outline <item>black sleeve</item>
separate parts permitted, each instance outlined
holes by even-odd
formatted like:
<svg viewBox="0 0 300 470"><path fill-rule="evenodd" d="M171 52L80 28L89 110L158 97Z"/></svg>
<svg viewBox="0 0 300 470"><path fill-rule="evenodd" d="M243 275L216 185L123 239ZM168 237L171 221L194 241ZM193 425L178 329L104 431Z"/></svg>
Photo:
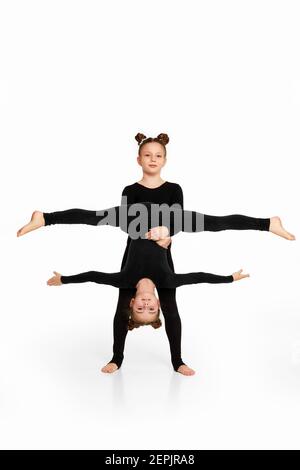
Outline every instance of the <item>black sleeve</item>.
<svg viewBox="0 0 300 470"><path fill-rule="evenodd" d="M230 283L234 281L232 274L228 276L219 275L203 272L190 272L192 273L180 274L174 274L174 280L177 287L184 285L190 284L203 283L211 283L215 284L222 283Z"/></svg>
<svg viewBox="0 0 300 470"><path fill-rule="evenodd" d="M121 204L119 205L126 204L133 204L135 201L134 196L134 192L130 190L131 189L127 186L126 185L123 189L121 197ZM128 235L127 239L127 243L126 247L121 264L121 270L122 270L126 263L128 254L129 247L131 239ZM124 200L123 198L125 197L126 199Z"/></svg>
<svg viewBox="0 0 300 470"><path fill-rule="evenodd" d="M132 204L135 202L134 197L134 193L131 191L130 190L128 186L125 186L122 192L121 199L121 204L119 205L122 205L122 203L127 204ZM125 250L121 264L121 270L122 270L126 263L128 254L129 247L131 239L128 235L127 240L127 242ZM126 197L126 198L124 201L123 198ZM117 315L117 310L116 313Z"/></svg>
<svg viewBox="0 0 300 470"><path fill-rule="evenodd" d="M180 204L182 211L184 208L184 202L183 204L184 199L183 192L181 186L177 183L176 186L171 198L171 205L174 204ZM172 258L171 253L172 242L172 238L171 237L171 242L167 248L167 255L168 263L172 271L174 272L174 267ZM172 231L170 226L169 229L169 236L172 237Z"/></svg>
<svg viewBox="0 0 300 470"><path fill-rule="evenodd" d="M182 210L184 209L183 196L183 192L181 186L178 184L177 183L174 191L172 195L171 201L171 205L175 204L179 204L180 205Z"/></svg>
<svg viewBox="0 0 300 470"><path fill-rule="evenodd" d="M93 282L101 284L111 285L115 287L119 287L120 279L120 272L114 273L107 273L95 271L89 271L74 275L66 276L62 275L61 280L62 284L77 283L89 282Z"/></svg>
<svg viewBox="0 0 300 470"><path fill-rule="evenodd" d="M171 198L171 205L175 204L179 204L181 208L182 211L183 209L183 192L181 186L177 183L176 186ZM170 224L168 228L169 228L169 236L172 237L182 230L182 224L179 226L177 230L175 230L174 221L175 214L171 213ZM170 265L170 251L172 243L172 239L171 242L167 249L168 249L168 259ZM182 218L182 215L179 215L179 220L181 216ZM179 209L179 214L180 214L180 210Z"/></svg>

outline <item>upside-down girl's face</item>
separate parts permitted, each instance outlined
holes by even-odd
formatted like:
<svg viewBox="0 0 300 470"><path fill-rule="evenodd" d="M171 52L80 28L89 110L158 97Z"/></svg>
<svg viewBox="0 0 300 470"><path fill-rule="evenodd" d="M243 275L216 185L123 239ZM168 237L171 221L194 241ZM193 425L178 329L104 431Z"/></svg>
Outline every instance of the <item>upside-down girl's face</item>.
<svg viewBox="0 0 300 470"><path fill-rule="evenodd" d="M151 175L159 174L162 168L166 162L166 158L164 152L164 147L160 143L156 142L150 142L142 146L141 153L137 158L138 163L142 166L143 171L148 174Z"/></svg>
<svg viewBox="0 0 300 470"><path fill-rule="evenodd" d="M157 318L158 312L160 305L159 301L154 294L150 293L145 294L138 294L133 298L131 299L130 306L133 310L134 317L137 321L146 322L154 322Z"/></svg>

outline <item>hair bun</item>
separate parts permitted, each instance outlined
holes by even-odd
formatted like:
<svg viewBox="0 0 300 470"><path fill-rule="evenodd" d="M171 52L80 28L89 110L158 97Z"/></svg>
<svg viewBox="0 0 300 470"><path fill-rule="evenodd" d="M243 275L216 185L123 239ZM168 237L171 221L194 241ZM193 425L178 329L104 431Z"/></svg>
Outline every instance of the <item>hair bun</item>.
<svg viewBox="0 0 300 470"><path fill-rule="evenodd" d="M157 320L151 323L151 326L155 329L156 329L162 326L162 323L159 317Z"/></svg>
<svg viewBox="0 0 300 470"><path fill-rule="evenodd" d="M169 138L167 134L163 133L162 133L158 135L157 138L159 140L165 145L167 145L169 141Z"/></svg>
<svg viewBox="0 0 300 470"><path fill-rule="evenodd" d="M141 133L137 133L139 134L136 134L135 139L138 143L139 145L142 141L142 140L146 138L147 137L143 134Z"/></svg>

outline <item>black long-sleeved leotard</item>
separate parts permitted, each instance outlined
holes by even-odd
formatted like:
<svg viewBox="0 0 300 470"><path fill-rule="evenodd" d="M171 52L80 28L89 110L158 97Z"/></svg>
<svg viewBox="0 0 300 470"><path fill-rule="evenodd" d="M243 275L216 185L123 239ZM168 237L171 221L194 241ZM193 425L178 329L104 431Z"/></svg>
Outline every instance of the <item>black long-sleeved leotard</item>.
<svg viewBox="0 0 300 470"><path fill-rule="evenodd" d="M164 325L169 344L172 366L176 372L180 366L185 364L181 355L181 346L182 326L177 304L176 299L176 288L167 289L157 288L161 308L164 319ZM124 187L122 193L121 204L128 204L139 203L145 201L149 201L153 203L173 205L178 204L183 210L184 206L184 198L181 186L177 183L167 181L157 187L153 188L149 188L137 182ZM110 362L116 363L120 369L123 362L125 342L128 332L128 322L127 311L131 298L135 296L136 292L135 288L128 289L118 289L118 299L113 321L113 354ZM126 245L122 259L120 269L124 267L127 259L129 246L132 240L128 235ZM174 273L174 264L172 259L171 248L173 244L172 241L166 249L168 261L171 269ZM88 224L90 219L83 216L81 223ZM62 212L60 212L60 222L64 223ZM67 215L68 223L70 223L70 214L68 211ZM74 222L78 222L77 215Z"/></svg>
<svg viewBox="0 0 300 470"><path fill-rule="evenodd" d="M176 288L167 289L165 288L157 288L162 313L164 317L164 325L169 344L172 366L176 372L180 366L185 364L181 355L181 347L182 325L176 299ZM121 204L132 204L147 201L160 204L164 203L170 205L177 204L184 210L184 196L180 184L166 181L158 187L153 188L149 188L138 182L125 186L122 191ZM118 300L113 320L113 355L110 362L116 363L119 368L123 361L125 342L128 332L128 318L126 313L130 301L136 294L136 289L118 289ZM170 267L173 272L175 271L171 250L173 244L171 239L169 246L166 249L168 262ZM120 270L124 267L127 259L129 246L132 240L128 235L125 250L122 259Z"/></svg>

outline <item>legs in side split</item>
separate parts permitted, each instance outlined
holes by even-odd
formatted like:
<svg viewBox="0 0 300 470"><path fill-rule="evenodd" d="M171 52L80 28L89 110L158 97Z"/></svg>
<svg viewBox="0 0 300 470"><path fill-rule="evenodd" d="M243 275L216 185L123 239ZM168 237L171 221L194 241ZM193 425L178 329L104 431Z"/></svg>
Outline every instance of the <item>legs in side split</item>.
<svg viewBox="0 0 300 470"><path fill-rule="evenodd" d="M257 218L239 214L234 214L222 216L216 216L204 214L194 211L183 210L178 208L174 210L171 205L169 215L167 210L164 216L159 209L156 219L157 221L156 226L165 225L170 229L170 237L181 231L188 232L232 230L254 230L269 231L288 240L295 240L295 236L284 229L280 218L276 216L269 218ZM132 207L136 208L140 205L146 207L146 217L141 221L147 227L142 236L151 225L150 207L152 203L145 203L116 206L106 209L98 211L92 211L78 208L46 213L48 212L34 211L30 221L17 232L18 237L43 226L58 224L84 224L97 226L100 225L107 225L119 227L125 232L130 234L131 229L133 233L137 233L137 226L136 222L138 210L131 214L129 214ZM160 207L157 203L153 205ZM166 216L166 223L163 217Z"/></svg>

